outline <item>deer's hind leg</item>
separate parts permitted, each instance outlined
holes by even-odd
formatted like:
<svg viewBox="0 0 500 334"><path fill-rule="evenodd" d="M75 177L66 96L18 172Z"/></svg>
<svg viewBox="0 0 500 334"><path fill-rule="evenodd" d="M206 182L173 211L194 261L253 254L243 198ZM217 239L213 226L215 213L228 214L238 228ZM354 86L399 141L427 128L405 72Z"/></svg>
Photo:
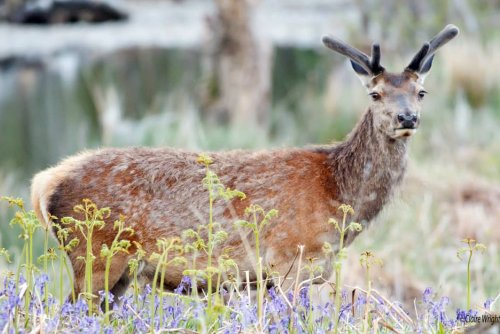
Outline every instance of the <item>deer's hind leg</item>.
<svg viewBox="0 0 500 334"><path fill-rule="evenodd" d="M120 253L113 256L111 260L111 264L108 275L108 289L113 294L115 303L118 302L118 298L124 294L130 283L128 267L129 254L124 254ZM92 298L95 305L99 304L99 292L105 290L105 260L96 257L93 267L92 274ZM75 295L77 298L86 290L85 264L82 260L70 255L70 259L73 266L74 278L74 285ZM100 307L104 309L104 300ZM72 301L72 297L71 293L68 299Z"/></svg>

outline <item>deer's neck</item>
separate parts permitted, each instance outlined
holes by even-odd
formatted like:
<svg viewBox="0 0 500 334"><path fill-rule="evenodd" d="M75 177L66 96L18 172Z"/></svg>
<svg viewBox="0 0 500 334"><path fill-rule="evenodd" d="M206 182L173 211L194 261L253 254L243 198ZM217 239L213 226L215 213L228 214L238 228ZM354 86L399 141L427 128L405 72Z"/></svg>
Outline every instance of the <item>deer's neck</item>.
<svg viewBox="0 0 500 334"><path fill-rule="evenodd" d="M367 222L376 216L390 197L395 186L400 183L406 169L407 153L407 139L392 139L374 127L374 116L372 110L367 110L362 119L344 142L332 149L329 161L333 177L342 202L351 205L356 213L355 219L360 222Z"/></svg>

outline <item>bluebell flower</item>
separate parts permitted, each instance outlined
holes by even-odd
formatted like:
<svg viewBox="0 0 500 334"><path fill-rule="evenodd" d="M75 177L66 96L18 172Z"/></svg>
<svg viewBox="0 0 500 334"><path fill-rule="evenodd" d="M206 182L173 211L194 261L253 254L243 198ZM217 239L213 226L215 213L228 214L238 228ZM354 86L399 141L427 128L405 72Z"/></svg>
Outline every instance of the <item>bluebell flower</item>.
<svg viewBox="0 0 500 334"><path fill-rule="evenodd" d="M74 312L80 315L84 314L88 312L88 307L87 303L83 298L79 298L74 305Z"/></svg>
<svg viewBox="0 0 500 334"><path fill-rule="evenodd" d="M61 307L61 314L62 316L66 316L72 313L73 311L73 304L70 302L65 302Z"/></svg>
<svg viewBox="0 0 500 334"><path fill-rule="evenodd" d="M467 311L459 309L457 309L456 312L456 322L459 322L463 324L468 323L470 323L474 319L478 317L478 311L476 310L471 309Z"/></svg>
<svg viewBox="0 0 500 334"><path fill-rule="evenodd" d="M45 291L46 285L49 280L49 278L47 274L43 273L41 274L36 276L35 279L34 287L39 290L40 295L43 296Z"/></svg>
<svg viewBox="0 0 500 334"><path fill-rule="evenodd" d="M465 310L457 309L456 312L456 320L460 322L464 323L466 322L466 318L467 312Z"/></svg>
<svg viewBox="0 0 500 334"><path fill-rule="evenodd" d="M275 287L270 288L268 291L270 298L270 303L269 305L271 309L278 313L284 313L288 310L288 306L281 296L279 296L276 292Z"/></svg>
<svg viewBox="0 0 500 334"><path fill-rule="evenodd" d="M289 302L292 302L293 300L293 294L291 291L287 293L286 296Z"/></svg>
<svg viewBox="0 0 500 334"><path fill-rule="evenodd" d="M299 304L303 306L304 308L309 309L310 305L309 290L309 286L304 286L299 292Z"/></svg>
<svg viewBox="0 0 500 334"><path fill-rule="evenodd" d="M343 303L340 308L340 319L342 319L346 321L349 318L352 304L350 303Z"/></svg>
<svg viewBox="0 0 500 334"><path fill-rule="evenodd" d="M315 322L317 326L316 329L317 330L321 329L322 331L326 331L328 332L332 330L333 326L332 320L333 308L333 304L329 302L324 303L326 304L321 304L316 307L316 308L319 312L320 316L315 319Z"/></svg>
<svg viewBox="0 0 500 334"><path fill-rule="evenodd" d="M133 312L140 313L140 311L144 309L134 303L133 295L129 294L127 294L121 297L120 296L120 300L119 307L117 303L116 305L115 303L116 308L115 311L115 316L124 319L128 319L136 316L137 315ZM136 309L139 308L139 310Z"/></svg>
<svg viewBox="0 0 500 334"><path fill-rule="evenodd" d="M184 292L188 293L190 288L191 288L192 283L191 278L190 276L183 276L180 283L176 289L174 291L175 293L180 294Z"/></svg>
<svg viewBox="0 0 500 334"><path fill-rule="evenodd" d="M290 317L288 315L280 318L281 319L279 323L281 330L284 333L288 333L288 329L290 322Z"/></svg>
<svg viewBox="0 0 500 334"><path fill-rule="evenodd" d="M151 285L149 283L144 286L144 287L141 295L145 298L149 296L151 294L152 290Z"/></svg>
<svg viewBox="0 0 500 334"><path fill-rule="evenodd" d="M329 301L324 304L322 304L318 305L317 309L319 310L321 315L323 316L327 316L333 313L333 304Z"/></svg>
<svg viewBox="0 0 500 334"><path fill-rule="evenodd" d="M98 318L94 316L84 316L81 321L80 326L81 329L85 329L81 332L88 333L98 333L102 330L101 329L99 318Z"/></svg>
<svg viewBox="0 0 500 334"><path fill-rule="evenodd" d="M22 302L20 297L17 294L15 290L13 291L12 291L8 294L7 303L6 305L9 311L9 313L14 311L17 307L21 306Z"/></svg>
<svg viewBox="0 0 500 334"><path fill-rule="evenodd" d="M104 334L113 334L114 332L113 327L110 326L110 327L105 328L104 330Z"/></svg>
<svg viewBox="0 0 500 334"><path fill-rule="evenodd" d="M426 288L423 294L423 300L426 305L427 309L427 313L429 314L431 319L435 322L442 323L444 327L449 328L453 327L455 324L455 320L449 318L446 314L446 308L450 303L449 297L444 296L437 302L433 300L432 292L432 288Z"/></svg>
<svg viewBox="0 0 500 334"><path fill-rule="evenodd" d="M58 328L60 323L60 319L59 315L55 314L52 318L47 319L45 325L45 331L50 333L53 332L53 333L57 332L57 328Z"/></svg>
<svg viewBox="0 0 500 334"><path fill-rule="evenodd" d="M273 322L268 325L267 330L268 330L270 334L273 334L280 333L279 331L278 324L277 324Z"/></svg>
<svg viewBox="0 0 500 334"><path fill-rule="evenodd" d="M364 311L365 306L367 303L366 295L362 293L360 294L358 294L354 302L354 306L355 310L356 313L360 313Z"/></svg>
<svg viewBox="0 0 500 334"><path fill-rule="evenodd" d="M104 302L105 300L106 294L104 290L102 290L98 292L100 299L100 303ZM108 296L109 304L112 305L114 301L114 296L112 292L110 291L108 291Z"/></svg>
<svg viewBox="0 0 500 334"><path fill-rule="evenodd" d="M148 331L148 327L146 323L141 318L135 317L132 322L133 322L134 329L138 332L146 332Z"/></svg>
<svg viewBox="0 0 500 334"><path fill-rule="evenodd" d="M346 289L342 289L341 294L341 298L344 302L345 301L348 299L348 293Z"/></svg>
<svg viewBox="0 0 500 334"><path fill-rule="evenodd" d="M427 304L428 303L432 301L432 292L433 294L432 288L429 287L425 289L423 295L423 302Z"/></svg>
<svg viewBox="0 0 500 334"><path fill-rule="evenodd" d="M492 298L488 298L484 303L484 305L483 303L485 309L488 310L490 310L491 306L492 302L493 304L494 299Z"/></svg>
<svg viewBox="0 0 500 334"><path fill-rule="evenodd" d="M249 301L247 297L242 297L244 298L241 298L236 308L241 312L242 316L241 322L244 328L252 326L257 323L257 306Z"/></svg>

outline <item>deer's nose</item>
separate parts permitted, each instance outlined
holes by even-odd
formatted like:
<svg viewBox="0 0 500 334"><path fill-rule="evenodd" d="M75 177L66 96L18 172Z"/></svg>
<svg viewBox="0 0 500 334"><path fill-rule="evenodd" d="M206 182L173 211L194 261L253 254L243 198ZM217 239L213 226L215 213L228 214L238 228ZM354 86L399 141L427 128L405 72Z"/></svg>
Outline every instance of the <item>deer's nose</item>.
<svg viewBox="0 0 500 334"><path fill-rule="evenodd" d="M398 113L397 118L403 128L411 129L415 129L418 119L418 117L416 113L409 112L406 112L402 113Z"/></svg>

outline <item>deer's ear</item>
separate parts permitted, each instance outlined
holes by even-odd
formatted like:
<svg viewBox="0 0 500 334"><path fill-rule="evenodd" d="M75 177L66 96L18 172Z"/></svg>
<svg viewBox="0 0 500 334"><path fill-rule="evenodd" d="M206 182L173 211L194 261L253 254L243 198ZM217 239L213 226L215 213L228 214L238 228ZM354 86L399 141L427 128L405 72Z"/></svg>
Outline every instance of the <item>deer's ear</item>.
<svg viewBox="0 0 500 334"><path fill-rule="evenodd" d="M358 77L361 81L364 86L367 87L373 76L365 70L362 66L355 62L351 60L350 60L352 68L353 68Z"/></svg>

